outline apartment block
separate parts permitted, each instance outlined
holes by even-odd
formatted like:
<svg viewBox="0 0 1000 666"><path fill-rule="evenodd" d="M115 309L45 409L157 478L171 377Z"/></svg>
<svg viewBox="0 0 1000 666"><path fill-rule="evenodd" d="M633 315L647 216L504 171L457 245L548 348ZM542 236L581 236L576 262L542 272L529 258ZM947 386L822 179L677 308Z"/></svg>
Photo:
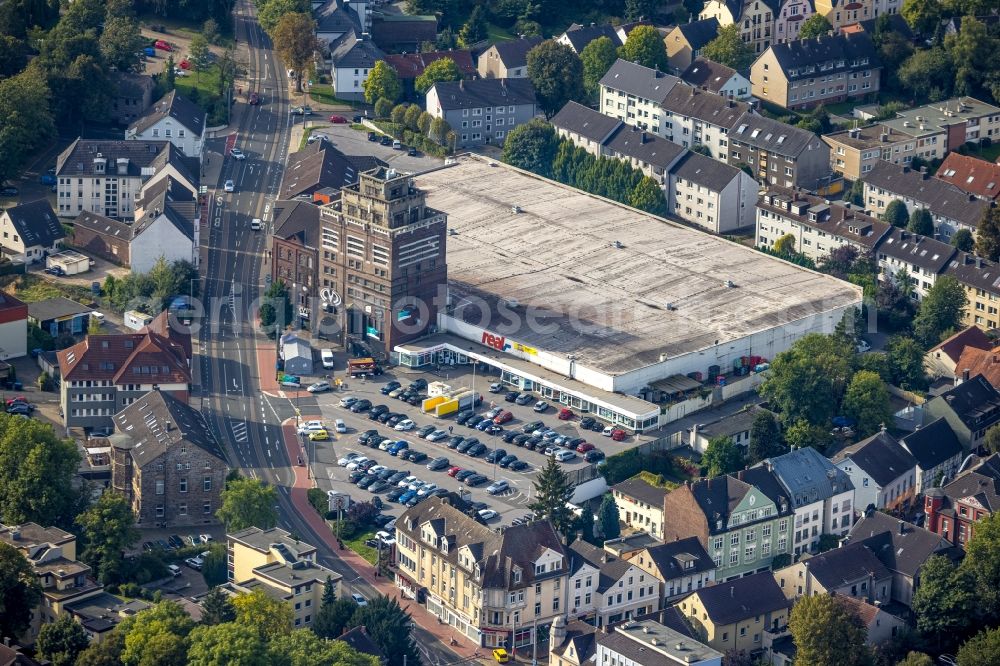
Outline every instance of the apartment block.
<svg viewBox="0 0 1000 666"><path fill-rule="evenodd" d="M941 129L926 131L905 129L901 131L889 125L877 124L834 132L821 136L822 140L831 147L831 165L834 171L853 181L864 178L881 160L895 164L909 165L915 157L928 161L945 157L945 131Z"/></svg>
<svg viewBox="0 0 1000 666"><path fill-rule="evenodd" d="M707 0L699 15L699 19L716 18L721 26L736 24L740 29L741 38L757 53L763 52L774 40L774 22L780 8L780 0Z"/></svg>
<svg viewBox="0 0 1000 666"><path fill-rule="evenodd" d="M650 614L660 608L660 580L637 566L631 560L615 556L578 538L568 547L571 565L567 589L567 616L571 619L585 619L602 627Z"/></svg>
<svg viewBox="0 0 1000 666"><path fill-rule="evenodd" d="M954 151L964 143L978 143L984 138L994 139L1000 135L1000 108L977 99L965 96L932 103L899 112L895 118L881 122L885 125L896 130L917 130L925 132L935 132L941 130L946 131L945 153Z"/></svg>
<svg viewBox="0 0 1000 666"><path fill-rule="evenodd" d="M833 178L830 166L830 149L819 137L811 132L753 113L745 113L736 124L734 131L728 132L728 163L739 168L748 166L758 182L767 185L802 188L815 191L830 183Z"/></svg>
<svg viewBox="0 0 1000 666"><path fill-rule="evenodd" d="M662 72L620 59L618 59L600 81L600 98L599 109L602 114L616 118L626 123L666 138L666 127L662 121L665 116L662 107L673 87L681 82L679 78Z"/></svg>

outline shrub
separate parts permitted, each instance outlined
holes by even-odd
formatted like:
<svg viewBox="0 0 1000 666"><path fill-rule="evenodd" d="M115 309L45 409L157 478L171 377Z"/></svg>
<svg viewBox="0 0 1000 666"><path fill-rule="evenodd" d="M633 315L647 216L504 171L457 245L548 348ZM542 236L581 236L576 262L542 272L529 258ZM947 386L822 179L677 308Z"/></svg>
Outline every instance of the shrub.
<svg viewBox="0 0 1000 666"><path fill-rule="evenodd" d="M393 107L392 102L385 98L381 98L374 104L374 111L376 118L386 118L391 114Z"/></svg>
<svg viewBox="0 0 1000 666"><path fill-rule="evenodd" d="M326 492L319 488L310 488L307 492L307 498L311 505L315 508L317 512L323 515L328 511L329 504Z"/></svg>

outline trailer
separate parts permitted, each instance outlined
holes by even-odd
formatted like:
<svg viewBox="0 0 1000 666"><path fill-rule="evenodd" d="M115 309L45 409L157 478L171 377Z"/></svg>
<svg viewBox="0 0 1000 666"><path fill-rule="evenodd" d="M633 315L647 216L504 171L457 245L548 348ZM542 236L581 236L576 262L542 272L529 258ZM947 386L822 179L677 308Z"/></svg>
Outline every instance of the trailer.
<svg viewBox="0 0 1000 666"><path fill-rule="evenodd" d="M123 322L125 326L133 330L138 331L145 327L153 321L154 317L149 315L135 310L125 311L123 318Z"/></svg>
<svg viewBox="0 0 1000 666"><path fill-rule="evenodd" d="M454 399L446 399L446 400L437 405L435 409L435 415L438 417L442 417L459 411L459 402Z"/></svg>

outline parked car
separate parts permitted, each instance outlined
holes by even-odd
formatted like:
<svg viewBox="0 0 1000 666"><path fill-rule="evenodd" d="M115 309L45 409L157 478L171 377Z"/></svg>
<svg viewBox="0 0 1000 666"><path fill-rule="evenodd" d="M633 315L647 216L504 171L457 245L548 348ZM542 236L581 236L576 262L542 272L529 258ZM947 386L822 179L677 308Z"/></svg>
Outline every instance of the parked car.
<svg viewBox="0 0 1000 666"><path fill-rule="evenodd" d="M330 123L337 124L347 124L348 122L347 118L339 115L331 115L328 119Z"/></svg>
<svg viewBox="0 0 1000 666"><path fill-rule="evenodd" d="M549 403L543 400L539 400L534 404L533 410L538 413L544 413L549 407Z"/></svg>
<svg viewBox="0 0 1000 666"><path fill-rule="evenodd" d="M582 429L589 429L593 426L596 421L597 420L590 416L586 416L581 419L579 424Z"/></svg>
<svg viewBox="0 0 1000 666"><path fill-rule="evenodd" d="M503 411L498 414L493 419L494 423L498 425L506 423L513 420L513 416L512 412L508 411Z"/></svg>
<svg viewBox="0 0 1000 666"><path fill-rule="evenodd" d="M619 428L613 430L611 437L613 441L619 442L624 441L627 437L627 432Z"/></svg>
<svg viewBox="0 0 1000 666"><path fill-rule="evenodd" d="M449 467L449 462L448 458L444 457L438 457L427 464L427 469L432 471L436 471L444 469Z"/></svg>
<svg viewBox="0 0 1000 666"><path fill-rule="evenodd" d="M489 521L497 518L499 514L495 510L486 508L478 511L478 516L485 521Z"/></svg>
<svg viewBox="0 0 1000 666"><path fill-rule="evenodd" d="M308 392L313 393L321 393L326 392L332 390L331 384L327 381L321 381L311 384L307 389Z"/></svg>
<svg viewBox="0 0 1000 666"><path fill-rule="evenodd" d="M403 489L398 487L386 493L386 500L391 501L398 501L402 495L408 492Z"/></svg>
<svg viewBox="0 0 1000 666"><path fill-rule="evenodd" d="M386 135L382 135L379 140L380 145L387 146L391 146L393 142L392 138Z"/></svg>
<svg viewBox="0 0 1000 666"><path fill-rule="evenodd" d="M554 456L557 461L562 462L566 462L575 458L576 458L576 452L566 449L559 449L554 452Z"/></svg>
<svg viewBox="0 0 1000 666"><path fill-rule="evenodd" d="M233 180L229 179L224 182L224 191L230 193L235 192L235 185Z"/></svg>
<svg viewBox="0 0 1000 666"><path fill-rule="evenodd" d="M532 433L544 426L543 421L534 421L524 425L521 430L525 433Z"/></svg>
<svg viewBox="0 0 1000 666"><path fill-rule="evenodd" d="M467 478L466 478L464 482L466 486L473 487L477 486L482 485L488 481L488 477L482 474L474 474Z"/></svg>
<svg viewBox="0 0 1000 666"><path fill-rule="evenodd" d="M485 458L485 461L490 463L497 462L502 458L506 456L507 454L506 450L501 448L497 448L487 454Z"/></svg>
<svg viewBox="0 0 1000 666"><path fill-rule="evenodd" d="M490 393L499 393L503 391L503 385L500 383L492 383L488 389Z"/></svg>
<svg viewBox="0 0 1000 666"><path fill-rule="evenodd" d="M596 463L605 458L605 454L598 449L594 449L587 451L584 456L584 460L589 463Z"/></svg>
<svg viewBox="0 0 1000 666"><path fill-rule="evenodd" d="M475 429L478 425L480 423L486 420L484 416L477 414L465 421L464 425L471 428Z"/></svg>
<svg viewBox="0 0 1000 666"><path fill-rule="evenodd" d="M310 432L308 437L310 441L325 441L329 439L329 433L325 430L316 430Z"/></svg>
<svg viewBox="0 0 1000 666"><path fill-rule="evenodd" d="M516 471L521 471L525 470L529 468L529 464L525 461L521 460L516 460L509 465L509 469Z"/></svg>
<svg viewBox="0 0 1000 666"><path fill-rule="evenodd" d="M528 393L523 393L516 398L514 402L519 405L527 405L532 400L532 396Z"/></svg>
<svg viewBox="0 0 1000 666"><path fill-rule="evenodd" d="M411 419L405 418L398 421L394 427L398 431L409 431L415 428L416 425Z"/></svg>
<svg viewBox="0 0 1000 666"><path fill-rule="evenodd" d="M455 477L458 473L462 471L462 468L457 466L451 466L447 471L447 475L451 477Z"/></svg>
<svg viewBox="0 0 1000 666"><path fill-rule="evenodd" d="M513 455L507 455L498 460L498 465L502 468L506 468L510 466L514 462L518 460L517 456Z"/></svg>
<svg viewBox="0 0 1000 666"><path fill-rule="evenodd" d="M497 495L508 490L510 487L509 483L505 480L500 479L496 481L489 485L486 489L487 493L491 495Z"/></svg>
<svg viewBox="0 0 1000 666"><path fill-rule="evenodd" d="M364 411L366 411L371 408L372 404L369 400L365 399L361 399L354 403L350 408L351 412L358 413Z"/></svg>
<svg viewBox="0 0 1000 666"><path fill-rule="evenodd" d="M346 396L339 401L339 407L350 407L360 399L354 396Z"/></svg>
<svg viewBox="0 0 1000 666"><path fill-rule="evenodd" d="M368 132L367 135L367 140L373 142L377 142L379 139L378 135L374 132Z"/></svg>
<svg viewBox="0 0 1000 666"><path fill-rule="evenodd" d="M360 454L352 452L347 454L339 459L337 464L342 467L346 467L349 463L356 459L360 457Z"/></svg>
<svg viewBox="0 0 1000 666"><path fill-rule="evenodd" d="M471 447L465 453L471 457L477 457L481 455L487 451L487 446L481 443L477 443Z"/></svg>
<svg viewBox="0 0 1000 666"><path fill-rule="evenodd" d="M364 596L356 592L351 594L352 599L358 606L363 607L368 605L368 603Z"/></svg>
<svg viewBox="0 0 1000 666"><path fill-rule="evenodd" d="M453 476L458 482L464 482L468 478L476 474L475 470L464 469L466 470L461 470Z"/></svg>
<svg viewBox="0 0 1000 666"><path fill-rule="evenodd" d="M520 397L520 393L516 391L511 391L506 393L504 397L505 401L510 402L514 402Z"/></svg>
<svg viewBox="0 0 1000 666"><path fill-rule="evenodd" d="M0 189L0 196L7 197L13 197L18 196L19 192L18 188L11 186L7 186Z"/></svg>
<svg viewBox="0 0 1000 666"><path fill-rule="evenodd" d="M587 442L583 442L578 444L575 448L576 451L580 453L586 453L590 451L595 449L594 445Z"/></svg>
<svg viewBox="0 0 1000 666"><path fill-rule="evenodd" d="M400 382L396 381L390 381L382 387L380 391L383 395L387 395L396 389L401 387Z"/></svg>
<svg viewBox="0 0 1000 666"><path fill-rule="evenodd" d="M569 420L573 418L574 414L571 409L563 407L559 412L557 418L561 420Z"/></svg>
<svg viewBox="0 0 1000 666"><path fill-rule="evenodd" d="M448 436L448 432L446 430L436 429L426 436L427 441L435 442L440 441L444 439Z"/></svg>

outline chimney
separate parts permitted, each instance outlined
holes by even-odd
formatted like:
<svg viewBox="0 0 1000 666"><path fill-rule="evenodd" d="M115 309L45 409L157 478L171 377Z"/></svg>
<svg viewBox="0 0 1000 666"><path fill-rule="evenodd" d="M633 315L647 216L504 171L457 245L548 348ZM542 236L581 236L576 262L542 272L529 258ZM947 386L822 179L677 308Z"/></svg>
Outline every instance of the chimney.
<svg viewBox="0 0 1000 666"><path fill-rule="evenodd" d="M12 541L19 541L21 537L21 532L19 529L15 529L10 531L10 537Z"/></svg>
<svg viewBox="0 0 1000 666"><path fill-rule="evenodd" d="M460 82L460 90L463 90L464 92L464 80L460 79L459 84Z"/></svg>
<svg viewBox="0 0 1000 666"><path fill-rule="evenodd" d="M965 382L969 381L970 377L970 369L963 369L962 374L962 378L963 382ZM994 359L996 358L995 356Z"/></svg>
<svg viewBox="0 0 1000 666"><path fill-rule="evenodd" d="M921 166L920 169L921 179L926 180L929 176L926 166Z"/></svg>
<svg viewBox="0 0 1000 666"><path fill-rule="evenodd" d="M172 425L171 421L168 420L164 422L164 427L165 431L170 432L172 429Z"/></svg>
<svg viewBox="0 0 1000 666"><path fill-rule="evenodd" d="M645 131L640 132L640 142L641 144L645 144L647 140L647 136Z"/></svg>
<svg viewBox="0 0 1000 666"><path fill-rule="evenodd" d="M898 523L898 533L902 536L905 532L905 523L903 520L899 520Z"/></svg>
<svg viewBox="0 0 1000 666"><path fill-rule="evenodd" d="M910 169L910 167L908 166L904 166L903 169L903 173L909 173Z"/></svg>

